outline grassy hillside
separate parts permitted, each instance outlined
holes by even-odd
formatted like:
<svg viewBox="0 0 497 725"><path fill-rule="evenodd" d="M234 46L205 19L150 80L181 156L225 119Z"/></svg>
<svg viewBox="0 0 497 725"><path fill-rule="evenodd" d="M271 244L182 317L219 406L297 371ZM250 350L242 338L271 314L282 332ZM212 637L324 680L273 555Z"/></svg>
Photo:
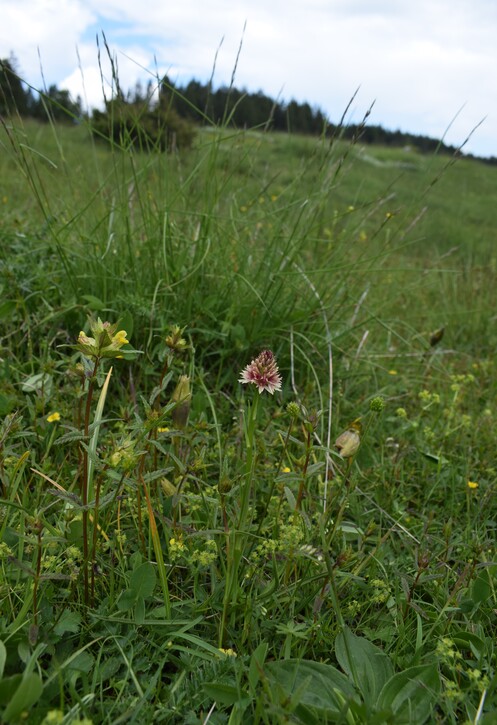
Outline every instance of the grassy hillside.
<svg viewBox="0 0 497 725"><path fill-rule="evenodd" d="M497 168L472 160L284 135L205 129L185 154L144 154L95 142L86 126L9 125L1 130L0 305L0 555L2 570L0 581L0 705L5 722L204 722L491 723L497 703L495 688L496 471L493 453L495 378L495 253ZM273 395L238 382L243 369L265 348L274 352L283 384Z"/></svg>

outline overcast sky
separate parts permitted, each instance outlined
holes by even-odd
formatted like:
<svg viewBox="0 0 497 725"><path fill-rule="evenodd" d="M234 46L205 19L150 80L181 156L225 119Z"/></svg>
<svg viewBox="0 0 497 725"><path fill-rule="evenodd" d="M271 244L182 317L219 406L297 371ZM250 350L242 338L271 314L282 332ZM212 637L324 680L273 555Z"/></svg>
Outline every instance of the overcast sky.
<svg viewBox="0 0 497 725"><path fill-rule="evenodd" d="M229 84L240 45L243 39L234 85L286 100L306 101L321 108L332 121L338 121L355 90L361 88L350 110L349 121L358 122L374 100L370 123L440 138L447 131L446 142L459 146L481 120L485 118L464 149L478 155L497 155L497 0L142 0L0 0L0 59L15 53L22 76L37 88L42 87L41 65L45 82L81 95L91 108L101 103L102 83L98 59L97 35L103 51L102 30L118 63L121 86L126 89L165 73L181 85L193 77L204 82L210 78L216 58L214 85ZM102 51L101 65L105 81L111 77Z"/></svg>

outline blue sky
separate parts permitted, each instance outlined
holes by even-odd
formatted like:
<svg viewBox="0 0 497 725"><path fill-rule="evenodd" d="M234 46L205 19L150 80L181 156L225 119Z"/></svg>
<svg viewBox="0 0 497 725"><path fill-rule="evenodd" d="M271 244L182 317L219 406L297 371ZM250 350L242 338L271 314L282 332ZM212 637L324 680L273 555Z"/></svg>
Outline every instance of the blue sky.
<svg viewBox="0 0 497 725"><path fill-rule="evenodd" d="M46 84L54 83L84 97L91 108L102 101L102 69L106 94L110 94L108 63L104 60L99 68L96 38L104 33L118 65L121 85L125 88L165 73L180 84L194 77L205 82L210 77L216 57L214 84L229 84L242 38L243 43L236 72L235 85L285 100L295 99L319 106L336 122L359 86L348 120L359 121L374 100L370 123L441 138L446 132L446 142L459 146L483 118L465 149L478 155L497 155L497 1L489 0L299 0L153 0L140 3L135 0L0 0L0 58L8 57L12 50L18 58L21 74L35 87L41 87L40 58Z"/></svg>

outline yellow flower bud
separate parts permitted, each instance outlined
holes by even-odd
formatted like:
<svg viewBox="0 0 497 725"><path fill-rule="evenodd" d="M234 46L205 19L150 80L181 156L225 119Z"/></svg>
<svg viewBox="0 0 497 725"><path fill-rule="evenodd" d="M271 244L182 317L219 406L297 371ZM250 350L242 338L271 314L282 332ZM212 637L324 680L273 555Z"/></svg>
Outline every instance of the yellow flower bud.
<svg viewBox="0 0 497 725"><path fill-rule="evenodd" d="M165 496L168 497L175 495L177 490L175 485L168 479L164 477L160 481L161 486Z"/></svg>
<svg viewBox="0 0 497 725"><path fill-rule="evenodd" d="M173 409L171 414L173 422L176 428L180 429L184 429L187 423L191 404L190 377L183 375L180 377L176 387L172 395L171 400L177 404Z"/></svg>

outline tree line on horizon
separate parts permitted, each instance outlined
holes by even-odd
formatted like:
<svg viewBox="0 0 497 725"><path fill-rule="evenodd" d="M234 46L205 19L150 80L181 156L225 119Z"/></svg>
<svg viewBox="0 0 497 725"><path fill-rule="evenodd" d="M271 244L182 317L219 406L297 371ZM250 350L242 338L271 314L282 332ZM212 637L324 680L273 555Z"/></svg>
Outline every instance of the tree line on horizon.
<svg viewBox="0 0 497 725"><path fill-rule="evenodd" d="M463 155L459 149L432 137L385 129L380 125L369 125L366 118L359 124L333 124L321 109L306 102L300 103L293 99L288 102L275 100L260 90L254 93L223 85L214 90L211 84L192 79L185 86L176 85L166 75L158 86L150 81L145 88L139 81L134 89L124 92L117 83L114 97L105 101L104 110L93 109L89 115L84 112L81 98L73 99L68 90L60 89L54 84L43 91L35 91L20 78L16 57L12 53L9 59L0 59L0 118L15 114L46 122L50 117L56 121L77 122L90 115L95 134L117 143L127 142L142 147L157 147L162 150L192 145L196 127L204 125L224 125L240 129L255 129L307 135L337 137L347 140L359 140L366 144L416 149L424 153L440 152ZM497 164L497 157L475 157L486 163ZM471 154L463 154L469 158L476 158Z"/></svg>

